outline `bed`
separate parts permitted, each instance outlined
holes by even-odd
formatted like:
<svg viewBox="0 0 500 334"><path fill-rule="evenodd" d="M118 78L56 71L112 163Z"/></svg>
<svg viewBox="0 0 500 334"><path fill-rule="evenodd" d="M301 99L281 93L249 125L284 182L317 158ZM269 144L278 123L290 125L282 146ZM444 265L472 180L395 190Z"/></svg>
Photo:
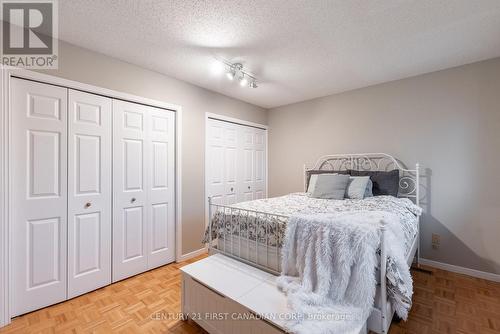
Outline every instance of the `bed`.
<svg viewBox="0 0 500 334"><path fill-rule="evenodd" d="M322 157L310 168L304 167L304 192L266 199L261 199L228 205L222 205L209 198L209 208L210 222L206 230L204 240L208 245L210 253L221 253L274 274L278 275L281 270L281 248L283 244L287 221L294 214L330 213L352 211L385 211L398 214L404 235L405 255L409 267L415 257L418 263L419 236L419 218L421 211L419 207L419 168L417 163L414 169L406 169L392 156L381 153L375 154L362 154L330 155ZM313 198L306 192L308 179L312 170L319 173L327 172L360 171L382 171L399 170L399 188L397 197L391 196L376 196L358 200L334 200ZM399 278L397 272L386 254L387 246L382 232L381 246L378 251L379 256L377 297L372 313L367 323L367 328L377 333L386 333L393 315L397 303L411 303L411 296Z"/></svg>

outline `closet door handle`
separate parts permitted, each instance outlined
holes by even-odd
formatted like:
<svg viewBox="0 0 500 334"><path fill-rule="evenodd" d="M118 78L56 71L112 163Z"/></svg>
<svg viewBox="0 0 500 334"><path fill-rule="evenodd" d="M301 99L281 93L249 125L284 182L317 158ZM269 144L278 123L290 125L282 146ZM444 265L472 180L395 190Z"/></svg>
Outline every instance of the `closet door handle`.
<svg viewBox="0 0 500 334"><path fill-rule="evenodd" d="M87 208L91 207L91 203L89 202L88 201L85 205L85 208Z"/></svg>
<svg viewBox="0 0 500 334"><path fill-rule="evenodd" d="M132 198L131 201L131 203L134 203L136 200L136 198Z"/></svg>
<svg viewBox="0 0 500 334"><path fill-rule="evenodd" d="M233 192L233 187L232 188L231 186L230 191Z"/></svg>
<svg viewBox="0 0 500 334"><path fill-rule="evenodd" d="M251 188L249 185L248 187L249 191Z"/></svg>

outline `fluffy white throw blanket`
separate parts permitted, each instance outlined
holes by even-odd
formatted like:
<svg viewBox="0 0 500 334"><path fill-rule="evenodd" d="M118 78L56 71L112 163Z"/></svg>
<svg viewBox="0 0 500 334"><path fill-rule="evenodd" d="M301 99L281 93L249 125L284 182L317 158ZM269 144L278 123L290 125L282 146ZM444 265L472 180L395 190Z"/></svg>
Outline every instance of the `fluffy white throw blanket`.
<svg viewBox="0 0 500 334"><path fill-rule="evenodd" d="M375 275L378 261L376 252L380 244L381 230L380 222L383 218L387 228L386 235L388 255L392 258L411 286L411 277L404 256L405 252L402 242L402 233L397 216L387 212L375 211L364 211L335 214L297 215L290 218L287 227L285 242L282 251L282 274L278 279L278 287L287 294L287 299L294 316L287 320L287 329L294 333L348 333L362 326L370 315L374 301L377 283Z"/></svg>

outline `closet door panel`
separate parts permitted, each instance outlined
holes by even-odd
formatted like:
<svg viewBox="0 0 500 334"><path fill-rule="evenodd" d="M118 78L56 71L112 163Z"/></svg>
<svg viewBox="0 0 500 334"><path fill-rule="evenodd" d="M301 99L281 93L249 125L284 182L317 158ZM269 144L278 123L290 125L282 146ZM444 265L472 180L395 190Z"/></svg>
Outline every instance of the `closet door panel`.
<svg viewBox="0 0 500 334"><path fill-rule="evenodd" d="M225 149L224 134L225 129L223 123L209 119L207 122L207 144L206 148L207 162L206 170L207 186L207 195L212 197L213 204L225 204L225 192L224 169L225 165L224 160L224 153Z"/></svg>
<svg viewBox="0 0 500 334"><path fill-rule="evenodd" d="M112 278L114 282L147 270L148 266L147 259L148 210L147 205L148 197L147 192L149 179L147 173L149 168L143 165L150 160L148 129L150 125L146 107L136 104L113 99L113 209L113 271Z"/></svg>
<svg viewBox="0 0 500 334"><path fill-rule="evenodd" d="M12 315L16 316L66 299L67 211L67 101L67 90L63 88L14 78L11 79L12 151L11 167L13 184L17 189L13 193L11 206L12 210L11 232L12 242Z"/></svg>
<svg viewBox="0 0 500 334"><path fill-rule="evenodd" d="M238 202L237 193L238 167L238 130L237 125L227 123L224 132L225 147L224 154L224 165L223 169L224 173L225 187L224 189L225 193L225 204L230 205Z"/></svg>
<svg viewBox="0 0 500 334"><path fill-rule="evenodd" d="M147 143L150 147L151 154L150 159L147 163L149 167L149 186L148 191L149 199L147 205L150 219L148 229L148 268L152 268L169 263L175 260L175 181L174 177L175 169L175 114L170 111L154 108L148 108L147 115L150 124L149 133L150 137Z"/></svg>
<svg viewBox="0 0 500 334"><path fill-rule="evenodd" d="M211 196L213 203L228 205L235 203L239 201L238 194L239 165L238 161L239 157L238 148L239 137L237 125L217 120L209 119L207 126L207 145L206 149L207 161L207 168L206 172L208 196Z"/></svg>
<svg viewBox="0 0 500 334"><path fill-rule="evenodd" d="M240 143L240 160L242 175L239 187L240 201L247 201L255 199L254 181L255 177L255 160L254 137L254 128L245 126L239 126Z"/></svg>
<svg viewBox="0 0 500 334"><path fill-rule="evenodd" d="M236 190L237 188L237 178L238 166L237 168L238 160L238 152L236 147L227 146L225 150L225 164L224 168L226 181L225 182L225 196L227 205L233 204L238 202Z"/></svg>
<svg viewBox="0 0 500 334"><path fill-rule="evenodd" d="M111 118L111 99L79 91L69 90L69 118L68 197L68 297L71 298L111 283L111 151L111 133L112 129Z"/></svg>
<svg viewBox="0 0 500 334"><path fill-rule="evenodd" d="M144 219L144 210L142 206L138 206L134 207L128 207L123 209L123 262L138 260L140 257L144 258L144 232L146 228Z"/></svg>
<svg viewBox="0 0 500 334"><path fill-rule="evenodd" d="M212 196L213 203L229 205L234 203L267 197L266 187L267 177L267 145L266 141L267 134L266 130L213 119L208 119L207 127L206 168L207 188L208 196Z"/></svg>
<svg viewBox="0 0 500 334"><path fill-rule="evenodd" d="M254 171L253 187L254 195L254 199L259 199L267 197L266 189L267 177L267 141L266 130L260 129L254 129Z"/></svg>

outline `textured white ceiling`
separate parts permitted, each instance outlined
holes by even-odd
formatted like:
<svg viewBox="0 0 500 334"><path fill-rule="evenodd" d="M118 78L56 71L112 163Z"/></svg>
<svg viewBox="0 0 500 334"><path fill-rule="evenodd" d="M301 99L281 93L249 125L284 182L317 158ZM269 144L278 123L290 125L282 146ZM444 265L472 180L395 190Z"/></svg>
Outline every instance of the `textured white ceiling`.
<svg viewBox="0 0 500 334"><path fill-rule="evenodd" d="M263 107L273 107L433 71L500 56L500 0L245 0L197 0L64 0L60 3L60 38L69 42ZM243 88L221 75L216 77L210 70L215 56L241 62L257 76L260 82L258 89Z"/></svg>

